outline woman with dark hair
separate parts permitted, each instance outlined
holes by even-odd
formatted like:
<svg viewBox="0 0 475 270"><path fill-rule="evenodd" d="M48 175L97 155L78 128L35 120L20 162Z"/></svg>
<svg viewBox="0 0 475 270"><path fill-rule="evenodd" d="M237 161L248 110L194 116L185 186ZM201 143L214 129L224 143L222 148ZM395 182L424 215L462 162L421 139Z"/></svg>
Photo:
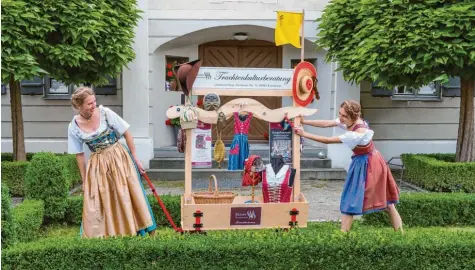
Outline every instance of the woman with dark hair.
<svg viewBox="0 0 475 270"><path fill-rule="evenodd" d="M395 206L399 199L399 190L390 170L381 154L376 150L372 139L375 132L369 128L368 123L361 118L361 107L358 102L351 100L347 100L342 103L339 110L339 118L332 120L301 120L301 124L324 128L339 126L347 132L339 136L329 137L314 135L304 131L302 127L294 127L295 132L301 136L318 142L327 144L334 143L342 143L349 147L354 153L348 172L341 197L340 208L342 215L341 230L347 232L351 229L354 215L360 215L385 210L389 215L393 227L395 231L402 230L402 220Z"/></svg>

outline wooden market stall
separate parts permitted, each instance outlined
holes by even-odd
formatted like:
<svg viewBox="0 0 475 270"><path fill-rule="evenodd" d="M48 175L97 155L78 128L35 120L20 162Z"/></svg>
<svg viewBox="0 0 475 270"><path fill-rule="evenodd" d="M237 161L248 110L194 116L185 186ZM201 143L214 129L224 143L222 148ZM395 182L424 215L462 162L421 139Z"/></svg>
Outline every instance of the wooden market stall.
<svg viewBox="0 0 475 270"><path fill-rule="evenodd" d="M294 133L292 135L292 168L296 169L291 199L289 203L263 203L263 196L257 196L253 199L257 202L247 203L252 197L238 195L229 203L205 204L197 204L193 195L192 185L193 179L192 160L191 162L192 142L191 129L186 129L185 168L185 190L181 200L181 226L184 231L205 230L252 229L272 228L307 227L309 205L300 188L300 136ZM294 100L294 106L284 107L272 110L255 100L248 98L237 98L226 103L219 108L219 112L225 113L226 119L232 117L234 112L246 111L252 113L254 117L261 119L270 123L280 122L286 117L293 120L293 125L300 125L300 115L307 116L315 114L318 110L298 106ZM293 97L292 87L277 90L256 88L234 89L207 89L205 85L201 87L199 83L193 86L192 96L205 95L212 92L222 96L256 97L261 96ZM202 123L217 124L219 114L215 111L207 111L194 107L198 118ZM167 110L166 114L169 119L179 117L183 113L186 106L173 106ZM292 77L295 76L292 69L284 70L280 68Z"/></svg>

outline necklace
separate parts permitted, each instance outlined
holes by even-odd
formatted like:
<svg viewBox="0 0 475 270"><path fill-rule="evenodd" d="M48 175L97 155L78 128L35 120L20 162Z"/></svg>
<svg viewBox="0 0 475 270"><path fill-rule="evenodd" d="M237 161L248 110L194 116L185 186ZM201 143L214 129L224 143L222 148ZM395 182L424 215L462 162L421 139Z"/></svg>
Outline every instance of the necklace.
<svg viewBox="0 0 475 270"><path fill-rule="evenodd" d="M93 113L91 113L89 117L86 117L79 112L80 116L89 122L92 117Z"/></svg>

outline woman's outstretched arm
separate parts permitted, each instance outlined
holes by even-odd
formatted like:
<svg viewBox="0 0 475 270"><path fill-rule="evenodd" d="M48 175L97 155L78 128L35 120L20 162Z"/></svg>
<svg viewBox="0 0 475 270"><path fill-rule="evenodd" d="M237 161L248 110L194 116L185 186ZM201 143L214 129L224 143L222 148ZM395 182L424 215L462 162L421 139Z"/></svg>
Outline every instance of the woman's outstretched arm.
<svg viewBox="0 0 475 270"><path fill-rule="evenodd" d="M304 137L318 142L327 144L338 143L342 143L341 139L337 136L329 137L316 135L303 131L303 129L299 128L294 128L294 131L299 135L302 137Z"/></svg>
<svg viewBox="0 0 475 270"><path fill-rule="evenodd" d="M334 120L305 120L301 115L301 124L309 125L311 126L323 128L333 127L337 126L337 122Z"/></svg>

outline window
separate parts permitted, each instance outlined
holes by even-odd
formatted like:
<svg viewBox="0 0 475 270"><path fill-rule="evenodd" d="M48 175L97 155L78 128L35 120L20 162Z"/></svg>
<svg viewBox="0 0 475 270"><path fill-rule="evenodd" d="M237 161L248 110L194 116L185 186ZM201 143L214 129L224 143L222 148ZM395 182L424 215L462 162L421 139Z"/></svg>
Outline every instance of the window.
<svg viewBox="0 0 475 270"><path fill-rule="evenodd" d="M172 69L174 64L180 64L189 62L189 58L187 57L173 56L166 56L165 71L165 91L177 91L176 83L174 75Z"/></svg>
<svg viewBox="0 0 475 270"><path fill-rule="evenodd" d="M461 95L461 82L459 77L451 77L450 79L449 77L449 82L443 85L442 86L442 96L447 97L460 97ZM474 92L474 96L475 98L475 94Z"/></svg>
<svg viewBox="0 0 475 270"><path fill-rule="evenodd" d="M48 76L44 78L46 82L45 85L44 98L47 99L69 99L71 95L74 90L74 85L72 84L67 85L61 81L55 79Z"/></svg>
<svg viewBox="0 0 475 270"><path fill-rule="evenodd" d="M48 76L43 77L35 77L31 80L24 80L20 82L21 88L21 95L43 95L43 99L70 99L71 96L75 89L75 84L70 84L68 85L60 81L55 79ZM121 81L121 75L119 74L115 79L109 76L107 77L109 81L107 84L99 86L92 86L89 84L84 84L93 88L97 95L116 95ZM5 87L2 83L2 94L6 93Z"/></svg>
<svg viewBox="0 0 475 270"><path fill-rule="evenodd" d="M440 83L432 82L427 85L417 88L407 87L403 86L394 88L394 93L392 97L393 100L423 100L421 101L428 100L441 100L441 90Z"/></svg>
<svg viewBox="0 0 475 270"><path fill-rule="evenodd" d="M97 95L116 95L117 93L117 89L121 87L120 84L122 76L119 73L116 77L106 76L107 80L108 78L108 83L103 85L93 86L95 85L92 86L94 91Z"/></svg>
<svg viewBox="0 0 475 270"><path fill-rule="evenodd" d="M6 85L5 84L1 84L1 95L6 95Z"/></svg>
<svg viewBox="0 0 475 270"><path fill-rule="evenodd" d="M377 83L371 83L371 92L372 96L377 97L391 97L392 100L411 101L411 100L430 101L438 101L442 100L441 91L441 84L434 82L432 82L427 85L417 88L402 86L397 87L393 90L382 88L377 86Z"/></svg>
<svg viewBox="0 0 475 270"><path fill-rule="evenodd" d="M46 78L44 77L34 77L33 79L29 80L24 80L20 82L21 92L22 95L43 95L46 85Z"/></svg>

